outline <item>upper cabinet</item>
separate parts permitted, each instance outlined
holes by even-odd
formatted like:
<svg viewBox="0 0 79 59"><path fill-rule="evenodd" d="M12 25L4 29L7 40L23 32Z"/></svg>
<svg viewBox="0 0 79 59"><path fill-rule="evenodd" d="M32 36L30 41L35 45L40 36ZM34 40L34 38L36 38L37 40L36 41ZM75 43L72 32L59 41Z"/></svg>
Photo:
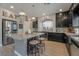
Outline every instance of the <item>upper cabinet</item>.
<svg viewBox="0 0 79 59"><path fill-rule="evenodd" d="M33 28L37 29L38 27L38 20L34 21L33 22Z"/></svg>
<svg viewBox="0 0 79 59"><path fill-rule="evenodd" d="M75 27L79 27L79 4L77 3L75 3L71 5L70 9L70 13L72 21L72 26Z"/></svg>
<svg viewBox="0 0 79 59"><path fill-rule="evenodd" d="M62 27L68 27L73 24L72 23L72 22L70 18L69 11L65 11L65 12L56 13L56 26L57 28Z"/></svg>
<svg viewBox="0 0 79 59"><path fill-rule="evenodd" d="M57 13L56 14L56 25L57 29L59 27L67 27L71 26L75 27L79 27L79 22L78 24L79 20L79 4L77 3L72 3L68 11Z"/></svg>
<svg viewBox="0 0 79 59"><path fill-rule="evenodd" d="M38 17L36 17L35 20L34 20L32 25L33 29L38 29Z"/></svg>

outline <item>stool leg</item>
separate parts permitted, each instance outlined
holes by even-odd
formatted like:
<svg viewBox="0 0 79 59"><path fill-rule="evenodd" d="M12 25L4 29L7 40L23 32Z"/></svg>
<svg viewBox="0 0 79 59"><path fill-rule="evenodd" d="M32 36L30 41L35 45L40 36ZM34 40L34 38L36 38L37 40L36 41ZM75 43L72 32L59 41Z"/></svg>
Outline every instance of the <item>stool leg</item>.
<svg viewBox="0 0 79 59"><path fill-rule="evenodd" d="M45 40L43 44L44 46L44 52L45 50Z"/></svg>

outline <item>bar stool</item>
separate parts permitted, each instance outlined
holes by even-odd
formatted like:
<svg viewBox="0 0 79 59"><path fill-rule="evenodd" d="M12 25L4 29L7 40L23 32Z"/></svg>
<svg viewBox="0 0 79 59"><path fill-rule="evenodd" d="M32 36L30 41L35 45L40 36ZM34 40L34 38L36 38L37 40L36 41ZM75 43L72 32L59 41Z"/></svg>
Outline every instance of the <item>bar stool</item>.
<svg viewBox="0 0 79 59"><path fill-rule="evenodd" d="M40 41L40 44L38 44L39 48L41 48L41 52L42 54L44 50L45 52L45 41L44 43L45 39L44 37L40 37L40 38L37 39Z"/></svg>
<svg viewBox="0 0 79 59"><path fill-rule="evenodd" d="M33 40L28 43L30 44L29 49L30 49L29 54L35 55L36 56L38 52L38 55L40 55L39 52L39 48L37 46L40 42L37 40Z"/></svg>

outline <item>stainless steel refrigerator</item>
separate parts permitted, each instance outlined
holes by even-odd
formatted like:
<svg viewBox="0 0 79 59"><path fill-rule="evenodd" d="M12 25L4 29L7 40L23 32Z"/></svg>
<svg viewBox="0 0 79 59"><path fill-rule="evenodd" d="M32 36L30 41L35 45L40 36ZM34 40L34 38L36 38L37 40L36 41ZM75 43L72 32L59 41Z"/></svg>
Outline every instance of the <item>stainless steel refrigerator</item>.
<svg viewBox="0 0 79 59"><path fill-rule="evenodd" d="M14 43L14 39L11 37L12 33L16 33L17 31L17 22L15 21L3 19L2 22L2 42L3 46L4 46Z"/></svg>

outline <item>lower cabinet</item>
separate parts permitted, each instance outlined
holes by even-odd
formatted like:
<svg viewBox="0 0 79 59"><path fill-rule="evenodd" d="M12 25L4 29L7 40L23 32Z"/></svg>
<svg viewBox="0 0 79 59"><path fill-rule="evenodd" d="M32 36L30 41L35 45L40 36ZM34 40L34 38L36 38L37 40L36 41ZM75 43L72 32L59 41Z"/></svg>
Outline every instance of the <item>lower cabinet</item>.
<svg viewBox="0 0 79 59"><path fill-rule="evenodd" d="M75 46L74 43L72 43L71 48L71 56L79 56L79 47Z"/></svg>
<svg viewBox="0 0 79 59"><path fill-rule="evenodd" d="M65 43L66 41L64 35L65 37L64 33L48 33L48 40L53 41Z"/></svg>

